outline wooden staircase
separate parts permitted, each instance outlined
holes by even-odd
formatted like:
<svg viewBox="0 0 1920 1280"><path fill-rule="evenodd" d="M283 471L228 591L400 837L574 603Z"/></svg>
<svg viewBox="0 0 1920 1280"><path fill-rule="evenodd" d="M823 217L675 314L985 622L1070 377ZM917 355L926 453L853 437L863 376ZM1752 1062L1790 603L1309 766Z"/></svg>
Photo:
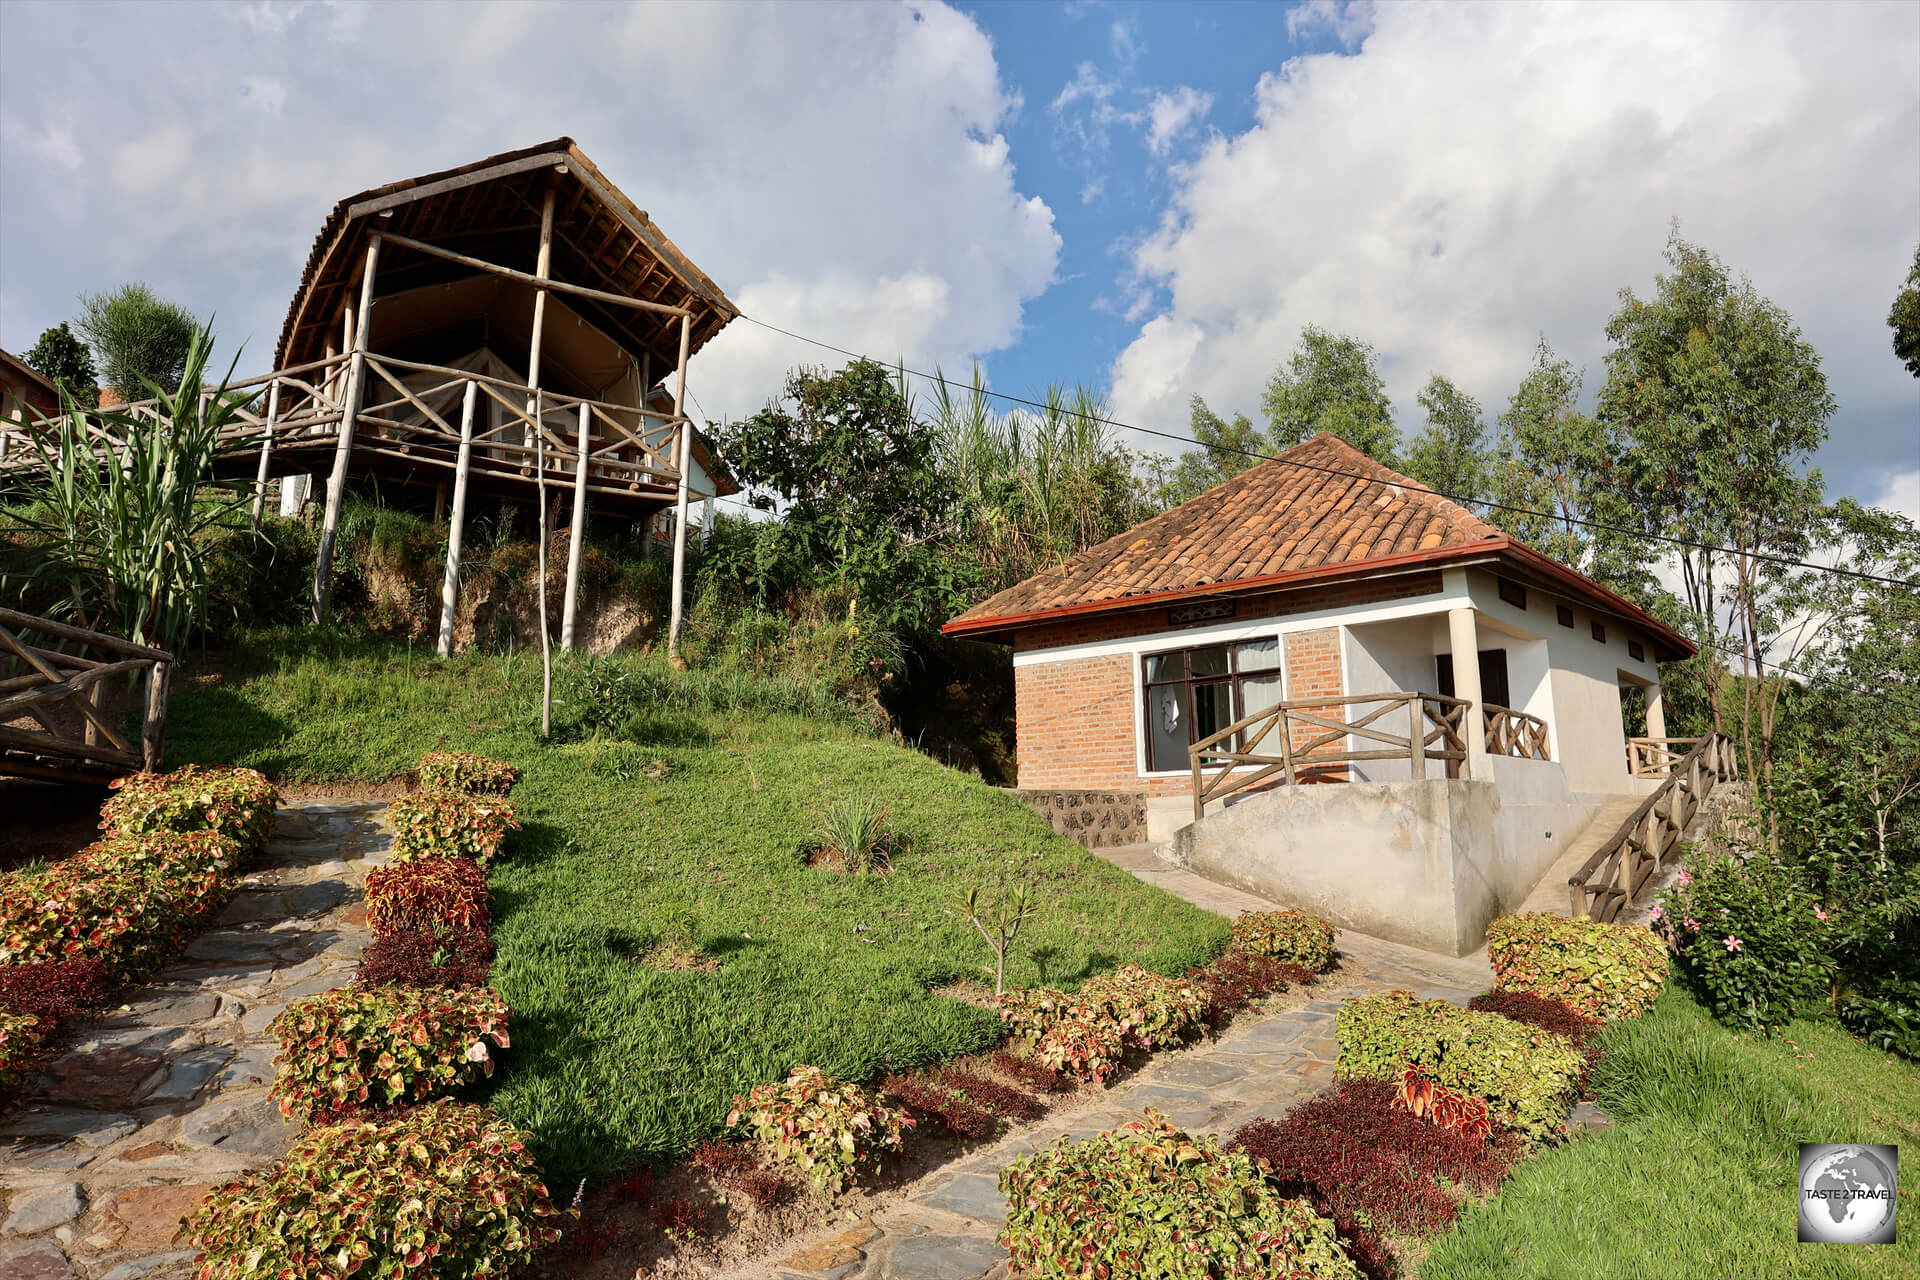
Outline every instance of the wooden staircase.
<svg viewBox="0 0 1920 1280"><path fill-rule="evenodd" d="M156 771L161 767L168 681L174 657L163 650L0 607L0 775L67 782L104 782L136 770ZM137 745L122 733L108 700L116 682L145 697Z"/></svg>

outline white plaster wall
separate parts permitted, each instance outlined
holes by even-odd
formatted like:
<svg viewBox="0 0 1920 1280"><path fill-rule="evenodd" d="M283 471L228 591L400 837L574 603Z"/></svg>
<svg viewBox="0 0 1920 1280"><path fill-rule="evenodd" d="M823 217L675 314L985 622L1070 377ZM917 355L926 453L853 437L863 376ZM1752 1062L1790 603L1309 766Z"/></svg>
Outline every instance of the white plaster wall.
<svg viewBox="0 0 1920 1280"><path fill-rule="evenodd" d="M1437 687L1436 652L1434 637L1436 627L1431 619L1407 619L1402 621L1349 626L1342 629L1344 691L1350 696L1372 691L1432 691ZM1353 762L1354 777L1362 781L1410 780L1410 763L1404 759ZM1392 711L1371 726L1391 735L1408 734L1410 715ZM1348 741L1348 750L1384 749L1386 744L1352 736ZM1348 704L1348 714L1356 719L1377 709L1380 703ZM1444 622L1437 629L1444 635Z"/></svg>
<svg viewBox="0 0 1920 1280"><path fill-rule="evenodd" d="M1524 611L1500 599L1495 574L1468 569L1467 587L1475 607L1493 624L1544 640L1549 676L1524 709L1549 722L1553 758L1561 764L1572 791L1623 794L1633 790L1627 771L1619 692L1622 672L1652 686L1660 683L1653 645L1648 636L1612 615L1597 616L1607 632L1604 644L1591 638L1591 624L1597 617L1586 606L1530 586ZM1575 618L1572 629L1558 624L1555 606L1570 604ZM1642 660L1631 659L1626 646L1635 639L1644 646ZM1510 653L1510 678L1519 690Z"/></svg>
<svg viewBox="0 0 1920 1280"><path fill-rule="evenodd" d="M1494 843L1502 852L1489 876L1501 913L1517 910L1555 861L1569 850L1603 805L1601 796L1574 794L1560 763L1490 755L1486 761L1488 779L1496 786L1500 804L1495 818Z"/></svg>

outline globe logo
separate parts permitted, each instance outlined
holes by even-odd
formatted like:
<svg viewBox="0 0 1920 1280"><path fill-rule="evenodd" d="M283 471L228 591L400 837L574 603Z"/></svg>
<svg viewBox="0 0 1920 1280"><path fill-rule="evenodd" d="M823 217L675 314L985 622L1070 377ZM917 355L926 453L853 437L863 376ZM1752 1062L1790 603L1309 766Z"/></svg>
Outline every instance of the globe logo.
<svg viewBox="0 0 1920 1280"><path fill-rule="evenodd" d="M1897 1193L1897 1148L1890 1145L1845 1145L1805 1143L1800 1145L1799 1209L1799 1239L1803 1242L1838 1243L1891 1243L1895 1241Z"/></svg>

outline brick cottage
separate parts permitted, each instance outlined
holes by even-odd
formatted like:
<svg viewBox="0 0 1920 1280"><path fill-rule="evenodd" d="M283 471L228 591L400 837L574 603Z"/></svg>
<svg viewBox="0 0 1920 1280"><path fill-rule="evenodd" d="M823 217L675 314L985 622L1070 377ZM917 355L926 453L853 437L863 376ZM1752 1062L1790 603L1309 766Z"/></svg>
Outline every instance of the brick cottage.
<svg viewBox="0 0 1920 1280"><path fill-rule="evenodd" d="M1451 829L1421 846L1448 845L1447 858L1486 863L1466 878L1499 881L1443 931L1451 948L1479 928L1468 919L1528 889L1611 796L1636 795L1675 749L1665 734L1658 663L1694 654L1691 642L1635 605L1325 432L1301 445L1001 593L948 622L947 634L1007 644L1013 651L1019 789L1139 807L1149 839L1166 842L1198 816L1263 799L1264 829L1305 829L1305 806L1369 805L1340 820L1347 846L1393 835L1416 784L1440 786ZM1220 875L1276 897L1329 902L1269 866ZM1382 933L1379 910L1345 910Z"/></svg>

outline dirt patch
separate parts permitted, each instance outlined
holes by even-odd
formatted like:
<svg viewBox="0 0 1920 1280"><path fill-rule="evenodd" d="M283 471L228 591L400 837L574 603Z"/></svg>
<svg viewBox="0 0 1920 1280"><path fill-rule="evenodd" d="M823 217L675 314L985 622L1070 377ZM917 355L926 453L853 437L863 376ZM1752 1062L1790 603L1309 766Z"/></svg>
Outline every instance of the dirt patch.
<svg viewBox="0 0 1920 1280"><path fill-rule="evenodd" d="M6 816L0 824L0 871L7 871L35 860L55 862L69 857L99 838L100 808L111 793L105 786L45 782L14 778L0 778L0 813Z"/></svg>
<svg viewBox="0 0 1920 1280"><path fill-rule="evenodd" d="M639 957L641 962L657 970L669 972L697 971L702 972L718 972L722 966L718 960L697 950L669 945L661 945Z"/></svg>

